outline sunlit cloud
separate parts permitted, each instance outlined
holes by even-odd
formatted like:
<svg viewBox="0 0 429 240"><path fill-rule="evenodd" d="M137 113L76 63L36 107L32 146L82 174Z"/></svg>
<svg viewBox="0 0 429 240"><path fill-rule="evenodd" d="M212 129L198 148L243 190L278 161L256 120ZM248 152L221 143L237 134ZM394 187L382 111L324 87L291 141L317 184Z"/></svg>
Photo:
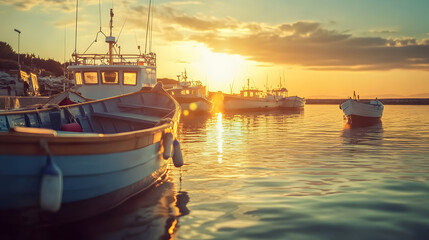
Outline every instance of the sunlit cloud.
<svg viewBox="0 0 429 240"><path fill-rule="evenodd" d="M173 2L169 2L169 4L174 5L180 6L187 5L198 5L203 4L199 1L171 1Z"/></svg>
<svg viewBox="0 0 429 240"><path fill-rule="evenodd" d="M245 56L249 60L272 64L296 65L315 70L333 70L358 71L404 69L413 69L428 70L429 62L429 46L427 40L419 40L413 37L391 38L354 36L353 34L324 28L321 23L301 21L281 24L276 26L257 23L241 22L232 18L219 19L200 16L189 16L170 9L167 15L162 15L160 20L165 24L177 25L176 29L182 29L181 34L175 34L177 42L190 40L202 43L214 51ZM224 31L228 28L232 31Z"/></svg>
<svg viewBox="0 0 429 240"><path fill-rule="evenodd" d="M35 7L40 6L45 10L51 10L49 9L60 10L66 12L73 11L75 10L76 2L75 0L12 0L14 1L6 0L0 0L0 4L3 5L10 5L14 7L19 10L25 11L29 11ZM87 1L90 2L92 1Z"/></svg>
<svg viewBox="0 0 429 240"><path fill-rule="evenodd" d="M378 30L372 29L368 31L369 33L376 34L393 34L398 32L396 30L384 29L383 30L381 29Z"/></svg>
<svg viewBox="0 0 429 240"><path fill-rule="evenodd" d="M429 70L429 39L418 39L412 36L394 37L387 37L391 34L400 35L396 29L368 29L362 37L349 31L342 31L334 28L340 25L335 22L323 23L312 21L299 21L274 24L241 21L232 17L216 17L199 13L193 14L182 12L181 8L190 5L201 5L202 1L172 1L155 5L153 13L154 22L153 29L155 36L162 37L164 41L175 42L189 41L201 43L213 52L240 55L248 60L255 61L260 66L283 65L292 65L314 70L333 70L356 71L408 69ZM142 33L146 31L148 6L146 1L125 0L115 3L115 9L125 13L125 32L136 31ZM14 1L0 0L0 4L13 6L21 10L29 10L37 6L53 10L71 11L75 9L76 0L18 0ZM59 20L55 23L58 28L73 24L73 18ZM84 4L98 4L97 0L88 0Z"/></svg>

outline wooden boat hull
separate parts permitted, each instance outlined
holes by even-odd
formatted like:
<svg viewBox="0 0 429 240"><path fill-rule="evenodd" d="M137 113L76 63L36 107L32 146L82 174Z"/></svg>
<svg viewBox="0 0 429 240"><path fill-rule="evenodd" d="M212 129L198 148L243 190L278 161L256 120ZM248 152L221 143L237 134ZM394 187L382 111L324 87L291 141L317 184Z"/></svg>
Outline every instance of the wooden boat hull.
<svg viewBox="0 0 429 240"><path fill-rule="evenodd" d="M380 101L376 100L372 101L369 103L361 102L351 99L350 99L339 106L343 110L344 114L347 118L349 124L371 124L379 122L383 114L384 106Z"/></svg>
<svg viewBox="0 0 429 240"><path fill-rule="evenodd" d="M178 103L165 92L158 93L147 91L53 109L18 112L0 113L0 181L10 183L0 185L0 221L15 224L52 224L77 220L98 214L115 206L152 185L166 173L171 158L164 160L164 140L167 133L176 136L180 109ZM40 208L42 170L47 164L49 157L62 172L62 197L60 210L52 213ZM55 130L57 124L52 120L60 116L60 123L66 121L70 113L80 124L84 132L80 133ZM46 142L49 153L42 146L42 141ZM52 129L35 128L49 125ZM146 105L150 100L155 104Z"/></svg>
<svg viewBox="0 0 429 240"><path fill-rule="evenodd" d="M201 97L175 97L175 99L179 102L181 107L182 113L193 114L206 114L211 112L212 108L212 103L205 99Z"/></svg>
<svg viewBox="0 0 429 240"><path fill-rule="evenodd" d="M280 107L283 108L291 109L296 108L303 108L305 104L305 100L306 99L295 96L290 96L292 97L287 97L280 100L279 103Z"/></svg>
<svg viewBox="0 0 429 240"><path fill-rule="evenodd" d="M37 224L48 225L74 221L97 215L114 207L131 197L146 189L159 180L166 174L169 161L164 160L161 155L154 150L159 149L158 143L143 149L119 154L97 155L75 158L56 156L56 163L64 171L63 181L64 185L61 208L57 213L53 213L41 210L39 206L40 176L40 170L46 160L42 158L36 159L29 157L17 160L23 164L28 163L33 169L28 169L23 173L19 171L13 166L7 166L2 169L1 181L11 183L2 188L0 198L2 202L0 212L0 222L18 225L30 225ZM9 171L8 176L4 176L3 171ZM145 157L152 154L153 158L149 159ZM80 170L85 167L87 172ZM39 164L30 164L35 161Z"/></svg>
<svg viewBox="0 0 429 240"><path fill-rule="evenodd" d="M376 124L381 122L381 117L366 117L352 114L352 115L347 116L347 120L348 124L355 126L363 126Z"/></svg>

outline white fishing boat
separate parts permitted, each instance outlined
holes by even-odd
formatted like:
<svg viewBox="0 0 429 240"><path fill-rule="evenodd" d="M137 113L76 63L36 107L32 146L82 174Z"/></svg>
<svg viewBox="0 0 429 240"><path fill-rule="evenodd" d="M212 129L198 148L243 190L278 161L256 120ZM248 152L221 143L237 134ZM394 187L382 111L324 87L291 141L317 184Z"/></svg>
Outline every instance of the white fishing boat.
<svg viewBox="0 0 429 240"><path fill-rule="evenodd" d="M186 69L185 72L178 76L178 85L174 87L166 90L180 103L183 115L185 116L197 114L207 114L211 112L212 108L212 103L207 100L207 95L206 86L203 86L200 81L188 81L187 78Z"/></svg>
<svg viewBox="0 0 429 240"><path fill-rule="evenodd" d="M280 108L289 109L296 109L303 108L305 104L305 99L297 96L288 96L288 90L285 88L281 88L277 89L270 90L270 94L274 95L275 97L278 101L278 105Z"/></svg>
<svg viewBox="0 0 429 240"><path fill-rule="evenodd" d="M258 89L250 88L249 83L249 78L248 81L248 88L240 91L240 94L225 94L223 101L223 109L226 111L249 111L256 110L254 111L267 110L274 109L278 107L278 101L274 95L270 94Z"/></svg>
<svg viewBox="0 0 429 240"><path fill-rule="evenodd" d="M359 100L359 98L356 98L356 94L354 92L354 97L349 99L340 105L340 109L342 109L346 118L347 118L349 124L357 125L358 124L370 124L380 122L383 113L384 106L381 101L376 98L375 100L365 101Z"/></svg>

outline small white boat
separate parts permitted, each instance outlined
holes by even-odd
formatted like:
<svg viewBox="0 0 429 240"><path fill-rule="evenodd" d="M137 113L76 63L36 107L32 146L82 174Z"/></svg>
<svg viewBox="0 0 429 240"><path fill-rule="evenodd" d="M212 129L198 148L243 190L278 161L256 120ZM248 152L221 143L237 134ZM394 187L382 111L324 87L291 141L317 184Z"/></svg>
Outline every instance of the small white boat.
<svg viewBox="0 0 429 240"><path fill-rule="evenodd" d="M178 76L178 86L166 90L171 94L180 104L182 111L183 115L185 116L197 114L206 114L211 112L212 108L212 103L207 100L207 94L206 87L202 85L201 81L187 81L186 69L185 72Z"/></svg>
<svg viewBox="0 0 429 240"><path fill-rule="evenodd" d="M357 99L354 93L354 99L350 98L345 102L340 105L340 109L342 109L347 119L349 124L357 125L358 124L370 124L380 122L383 113L384 107L381 101L377 99L369 101L361 101Z"/></svg>

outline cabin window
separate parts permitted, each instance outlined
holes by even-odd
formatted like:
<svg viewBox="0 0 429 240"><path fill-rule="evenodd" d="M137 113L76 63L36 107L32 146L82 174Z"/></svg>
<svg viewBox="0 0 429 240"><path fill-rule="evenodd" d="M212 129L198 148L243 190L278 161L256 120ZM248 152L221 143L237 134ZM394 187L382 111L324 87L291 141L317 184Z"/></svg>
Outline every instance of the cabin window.
<svg viewBox="0 0 429 240"><path fill-rule="evenodd" d="M76 85L82 85L82 77L81 72L75 72L75 79Z"/></svg>
<svg viewBox="0 0 429 240"><path fill-rule="evenodd" d="M173 91L172 90L171 95L173 95L174 97L175 92Z"/></svg>
<svg viewBox="0 0 429 240"><path fill-rule="evenodd" d="M247 97L248 96L247 92L244 92L244 97Z"/></svg>
<svg viewBox="0 0 429 240"><path fill-rule="evenodd" d="M118 72L114 71L103 71L102 74L102 83L105 84L118 84Z"/></svg>
<svg viewBox="0 0 429 240"><path fill-rule="evenodd" d="M97 72L84 72L84 83L87 84L98 84L98 81Z"/></svg>
<svg viewBox="0 0 429 240"><path fill-rule="evenodd" d="M250 97L253 97L253 92L250 92Z"/></svg>
<svg viewBox="0 0 429 240"><path fill-rule="evenodd" d="M182 90L181 93L181 95L186 95L186 91L184 90Z"/></svg>
<svg viewBox="0 0 429 240"><path fill-rule="evenodd" d="M137 72L124 72L123 75L123 84L126 85L133 85L133 86L137 85Z"/></svg>

